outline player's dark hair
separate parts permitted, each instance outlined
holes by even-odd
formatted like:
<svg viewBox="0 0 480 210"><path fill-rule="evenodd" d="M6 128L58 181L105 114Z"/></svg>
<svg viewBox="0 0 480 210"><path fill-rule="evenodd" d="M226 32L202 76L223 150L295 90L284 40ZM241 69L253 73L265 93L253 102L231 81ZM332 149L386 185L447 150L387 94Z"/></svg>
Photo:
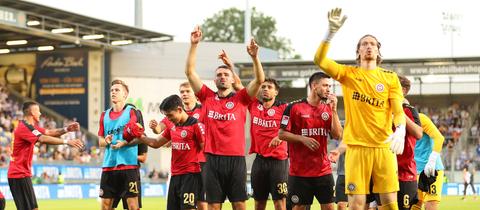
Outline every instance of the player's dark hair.
<svg viewBox="0 0 480 210"><path fill-rule="evenodd" d="M309 81L309 87L311 87L311 85L321 79L326 78L331 78L331 77L323 72L316 72L310 76Z"/></svg>
<svg viewBox="0 0 480 210"><path fill-rule="evenodd" d="M23 103L22 108L22 109L24 116L31 115L30 108L35 105L39 106L37 105L40 105L36 102L32 101L27 101Z"/></svg>
<svg viewBox="0 0 480 210"><path fill-rule="evenodd" d="M265 81L263 82L268 82L273 84L276 90L278 91L280 88L278 81L272 78L265 78Z"/></svg>
<svg viewBox="0 0 480 210"><path fill-rule="evenodd" d="M406 77L402 75L397 75L399 80L402 87L402 88L406 88L407 92L408 93L410 89L411 85L411 84L410 80Z"/></svg>
<svg viewBox="0 0 480 210"><path fill-rule="evenodd" d="M169 96L163 100L159 107L161 111L166 112L172 111L177 109L179 107L183 107L181 98L177 95L172 95L170 96Z"/></svg>
<svg viewBox="0 0 480 210"><path fill-rule="evenodd" d="M376 61L376 64L379 65L382 61L382 56L380 51L381 45L381 44L375 36L368 34L367 34L360 38L357 44L356 55L356 60L357 64L360 64L360 60L361 60L359 53L359 47L360 49L362 39L369 37L373 38L377 42L378 54Z"/></svg>

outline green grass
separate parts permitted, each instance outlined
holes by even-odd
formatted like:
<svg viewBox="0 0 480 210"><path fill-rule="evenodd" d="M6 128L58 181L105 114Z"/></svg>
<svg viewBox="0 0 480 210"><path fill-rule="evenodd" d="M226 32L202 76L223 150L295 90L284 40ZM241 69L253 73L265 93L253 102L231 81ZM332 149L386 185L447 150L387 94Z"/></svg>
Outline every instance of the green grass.
<svg viewBox="0 0 480 210"><path fill-rule="evenodd" d="M64 199L60 200L38 200L39 209L46 210L91 210L100 209L100 203L95 199ZM444 196L440 205L440 210L473 210L480 209L480 199L474 201L473 197L469 197L464 201L461 200L461 196ZM157 197L155 198L143 198L143 206L142 210L162 210L166 209L166 200L162 198ZM7 201L7 205L6 210L12 210L16 209L13 201ZM253 199L249 199L247 203L247 209L249 210L254 209L254 203ZM232 206L228 203L225 203L223 210L230 210ZM267 210L274 210L272 203L268 202ZM314 204L311 209L314 210L319 210L320 208L318 204Z"/></svg>

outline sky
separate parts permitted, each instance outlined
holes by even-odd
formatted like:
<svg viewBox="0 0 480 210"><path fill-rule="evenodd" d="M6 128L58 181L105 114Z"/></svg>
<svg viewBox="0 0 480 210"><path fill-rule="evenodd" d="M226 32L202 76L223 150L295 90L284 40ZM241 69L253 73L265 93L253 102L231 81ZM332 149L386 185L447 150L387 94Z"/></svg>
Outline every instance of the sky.
<svg viewBox="0 0 480 210"><path fill-rule="evenodd" d="M290 39L295 52L300 54L304 60L312 60L315 52L320 42L325 36L328 29L327 12L332 8L341 7L348 19L332 41L329 53L329 58L354 60L356 45L360 37L366 34L371 34L376 36L382 44L381 52L384 58L424 58L480 56L480 29L477 24L480 18L475 1L467 0L405 0L401 1L367 0L249 0L249 5L257 8L257 10L276 19L277 23L278 35ZM188 42L190 33L195 25L200 25L206 19L220 10L235 7L242 9L246 8L246 0L143 0L143 28L172 35L175 42ZM134 0L27 0L36 3L41 4L100 19L127 25L134 25ZM454 33L447 29L452 26L456 29Z"/></svg>

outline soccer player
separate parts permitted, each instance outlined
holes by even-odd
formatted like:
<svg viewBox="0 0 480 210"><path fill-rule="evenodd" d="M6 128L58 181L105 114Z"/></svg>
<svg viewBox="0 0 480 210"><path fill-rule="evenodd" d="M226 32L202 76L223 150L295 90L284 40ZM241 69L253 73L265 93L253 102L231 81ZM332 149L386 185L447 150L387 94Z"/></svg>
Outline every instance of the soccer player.
<svg viewBox="0 0 480 210"><path fill-rule="evenodd" d="M397 202L397 193L399 189L396 159L395 154L403 153L406 122L402 107L403 98L399 81L395 73L377 66L381 63L380 44L373 35L365 35L358 41L356 54L358 66L341 65L326 57L331 40L347 18L341 15L341 9L332 9L328 14L329 28L326 38L321 43L315 55L314 62L318 66L334 79L341 83L344 96L345 116L345 128L343 136L343 140L348 147L345 159L345 180L350 209L364 209L366 201L366 196L369 192L370 180L374 181L373 192L379 194L383 209L398 209ZM394 133L392 130L392 122L396 128Z"/></svg>
<svg viewBox="0 0 480 210"><path fill-rule="evenodd" d="M175 126L165 130L159 138L155 139L145 137L141 138L141 141L153 148L158 148L171 140L172 146L171 170L172 176L168 193L167 210L197 209L197 204L202 185L202 180L200 172L199 153L203 152L205 128L197 119L189 115L184 111L182 101L178 95L171 95L161 103L160 108L163 113Z"/></svg>
<svg viewBox="0 0 480 210"><path fill-rule="evenodd" d="M45 144L58 145L63 144L80 149L83 149L84 146L82 141L78 139L64 140L57 138L68 132L78 131L81 128L77 122L72 123L63 128L55 129L45 129L38 126L41 114L39 105L35 102L29 101L24 103L22 109L24 116L24 120L21 120L14 132L14 139L12 143L13 150L8 170L8 183L17 209L27 210L38 209L36 198L31 179L32 163L32 159L34 151L34 147L37 142Z"/></svg>
<svg viewBox="0 0 480 210"><path fill-rule="evenodd" d="M421 138L423 134L423 131L419 117L418 111L413 106L409 105L406 99L402 105L406 118L406 130L404 150L402 154L397 155L399 186L400 190L397 194L398 206L400 210L409 210L413 204L415 204L418 200L417 189L418 191L416 163L414 160L414 150L417 139ZM399 80L402 87L403 96L407 96L410 89L410 81L404 76L398 75Z"/></svg>
<svg viewBox="0 0 480 210"><path fill-rule="evenodd" d="M286 205L285 199L287 192L288 165L287 154L287 143L278 139L278 133L282 116L287 104L276 100L280 87L277 81L268 77L261 86L256 100L249 105L248 109L250 113L250 125L251 145L249 153L256 153L256 157L253 163L251 171L251 184L253 191L253 197L255 200L255 210L265 210L267 201L270 193L272 195L272 199L276 210L284 210Z"/></svg>
<svg viewBox="0 0 480 210"><path fill-rule="evenodd" d="M418 200L417 204L413 205L411 209L414 210L420 210L425 203L425 210L437 210L440 202L443 183L444 166L440 157L440 153L442 149L444 138L433 122L428 117L421 112L419 116L423 132L422 138L416 142L415 149L415 157L417 172L419 174L423 172L428 177L435 176L435 170L438 174L435 182L428 187L429 191L425 192L418 190Z"/></svg>
<svg viewBox="0 0 480 210"><path fill-rule="evenodd" d="M138 196L138 200L139 208L142 208L141 195L141 188L140 171L141 163L145 163L145 162L147 158L148 149L148 145L139 142L138 147L138 158L137 156L138 164L137 173L139 174L138 178L138 187L139 191ZM113 205L112 205L114 209L117 208L118 204L119 204L120 200L122 201L123 209L128 210L128 206L127 197L116 197L113 202ZM143 125L143 118L142 113L137 110L137 115L139 119L137 121L141 123L142 127ZM133 106L135 105L129 104L127 104Z"/></svg>
<svg viewBox="0 0 480 210"><path fill-rule="evenodd" d="M205 85L199 77L195 70L196 54L197 47L202 35L201 29L197 26L191 34L191 46L188 55L185 73L196 95L201 102L205 110L204 123L206 126L206 135L205 152L207 155L207 161L205 166L206 180L206 198L210 209L221 209L222 204L227 196L235 210L244 210L247 198L246 187L245 137L244 130L246 118L247 107L253 100L260 86L264 81L264 73L259 59L257 55L259 47L252 38L247 48L247 52L252 58L255 77L246 88L233 92L232 84L234 82L232 69L225 65L219 66L215 71L215 84L218 91L215 92Z"/></svg>
<svg viewBox="0 0 480 210"><path fill-rule="evenodd" d="M309 79L309 86L310 90L308 97L295 102L290 103L283 113L279 134L279 138L288 142L288 149L290 160L290 165L288 183L288 197L291 201L293 206L293 210L305 210L306 206L311 205L315 197L320 204L322 210L334 210L333 199L334 181L327 151L327 139L330 134L333 139L339 139L342 134L342 129L337 112L337 99L335 95L330 93L330 89L332 82L329 76L322 72L315 72Z"/></svg>
<svg viewBox="0 0 480 210"><path fill-rule="evenodd" d="M184 82L180 84L179 89L180 97L181 97L184 109L187 114L195 118L201 122L203 121L204 112L200 103L198 103L197 99L189 82ZM149 126L155 134L160 134L163 130L172 128L175 125L165 116L159 124L155 120L151 120ZM201 210L206 210L208 207L206 202L205 193L205 187L202 183L202 189L200 194L198 198L199 202L198 203L198 208ZM205 180L204 172L204 168L206 159L203 151L199 155L199 160L201 168L202 180ZM171 172L168 177L169 181L171 177ZM169 147L170 143L163 145ZM169 188L169 184L167 185L167 192Z"/></svg>
<svg viewBox="0 0 480 210"><path fill-rule="evenodd" d="M99 196L102 198L101 209L106 210L111 210L114 198L119 196L127 198L128 209L135 210L139 208L138 198L139 190L138 155L138 144L126 144L132 143L134 138L140 137L144 134L139 115L140 111L133 106L126 104L126 101L129 91L127 84L121 80L115 80L111 82L110 95L112 106L101 114L98 135L100 137L99 146L105 148L104 160L102 166L102 171Z"/></svg>

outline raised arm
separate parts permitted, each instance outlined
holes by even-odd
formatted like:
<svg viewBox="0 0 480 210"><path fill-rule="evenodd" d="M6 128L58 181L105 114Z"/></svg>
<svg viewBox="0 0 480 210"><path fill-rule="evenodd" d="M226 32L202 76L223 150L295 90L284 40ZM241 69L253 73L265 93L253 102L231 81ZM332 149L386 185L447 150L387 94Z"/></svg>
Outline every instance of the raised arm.
<svg viewBox="0 0 480 210"><path fill-rule="evenodd" d="M191 32L191 46L189 51L188 54L186 65L185 73L194 92L196 93L200 91L203 85L203 83L195 70L196 60L196 55L198 44L202 37L202 33L199 26L196 26L193 32Z"/></svg>
<svg viewBox="0 0 480 210"><path fill-rule="evenodd" d="M222 50L219 55L218 58L221 59L224 64L230 68L233 74L234 81L233 86L234 90L237 91L238 91L244 88L239 77L235 72L233 63L224 50Z"/></svg>
<svg viewBox="0 0 480 210"><path fill-rule="evenodd" d="M326 57L329 48L330 42L333 37L337 31L341 28L347 18L346 16L341 16L341 8L335 8L328 12L329 29L325 38L321 43L316 52L314 59L314 63L320 68L335 79L335 80L339 80L341 76L341 69L339 64L332 60Z"/></svg>
<svg viewBox="0 0 480 210"><path fill-rule="evenodd" d="M251 97L255 97L256 96L261 85L265 80L265 77L262 65L259 58L258 57L258 53L259 47L255 41L256 40L252 39L247 47L247 51L250 56L251 56L253 64L253 69L255 77L248 85L247 88L248 95Z"/></svg>

